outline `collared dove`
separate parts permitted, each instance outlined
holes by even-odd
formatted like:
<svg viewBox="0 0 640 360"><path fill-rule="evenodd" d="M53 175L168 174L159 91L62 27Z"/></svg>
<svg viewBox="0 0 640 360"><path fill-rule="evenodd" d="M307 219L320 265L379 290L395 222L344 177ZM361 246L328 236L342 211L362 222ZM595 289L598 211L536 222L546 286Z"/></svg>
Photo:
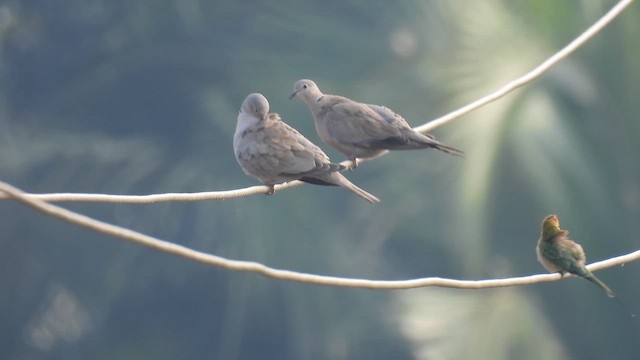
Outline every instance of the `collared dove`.
<svg viewBox="0 0 640 360"><path fill-rule="evenodd" d="M290 99L297 96L306 104L313 116L317 132L323 141L348 157L353 162L353 167L357 166L357 158L372 158L382 155L388 150L407 150L433 148L457 156L465 156L462 151L438 142L432 135L422 134L413 130L404 118L386 107L378 105L360 103L341 96L324 94L312 80L304 79L296 82Z"/></svg>
<svg viewBox="0 0 640 360"><path fill-rule="evenodd" d="M378 198L357 187L338 171L345 169L341 165L332 163L327 155L319 148L294 129L282 121L279 115L274 113L269 113L269 104L266 98L258 93L251 93L244 101L238 116L236 129L233 142L235 156L240 166L246 174L254 177L270 188L268 194L274 194L274 184L297 180L319 185L340 186L356 194L371 203L379 202Z"/></svg>

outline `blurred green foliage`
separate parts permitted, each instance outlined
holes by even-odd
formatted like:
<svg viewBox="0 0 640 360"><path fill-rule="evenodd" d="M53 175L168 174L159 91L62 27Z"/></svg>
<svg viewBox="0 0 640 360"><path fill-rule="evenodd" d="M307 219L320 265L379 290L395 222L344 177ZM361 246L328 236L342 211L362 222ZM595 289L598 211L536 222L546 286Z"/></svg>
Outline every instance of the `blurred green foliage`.
<svg viewBox="0 0 640 360"><path fill-rule="evenodd" d="M298 78L314 78L324 91L391 107L417 126L492 91L532 68L570 41L611 7L614 1L404 1L287 1L275 2L175 0L155 1L60 0L55 2L3 0L0 11L0 179L32 192L88 192L139 194L233 189L257 184L236 165L231 146L237 111L246 94L260 91L270 100L272 110L324 148L336 162L343 158L319 141L305 105L286 99ZM640 124L637 111L640 82L640 11L636 4L594 39L539 80L505 98L435 131L435 136L469 154L463 161L434 151L394 153L366 164L346 176L383 200L373 207L340 189L305 186L275 194L224 201L136 206L101 204L64 204L70 209L200 250L302 272L374 279L402 279L433 276L473 279L514 276L541 272L534 249L543 215L556 213L594 261L640 248ZM38 215L11 202L0 202L0 351L10 359L214 358L219 359L490 359L638 358L639 324L587 282L574 279L535 286L474 292L445 289L380 292L316 287L221 271L118 241ZM639 265L632 264L598 273L634 310L640 312Z"/></svg>

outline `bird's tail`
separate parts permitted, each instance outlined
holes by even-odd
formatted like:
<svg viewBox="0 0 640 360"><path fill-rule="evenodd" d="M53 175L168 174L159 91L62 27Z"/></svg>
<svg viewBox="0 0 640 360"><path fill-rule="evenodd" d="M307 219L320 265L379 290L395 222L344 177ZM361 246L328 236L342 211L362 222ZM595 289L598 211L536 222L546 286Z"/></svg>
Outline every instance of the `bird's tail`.
<svg viewBox="0 0 640 360"><path fill-rule="evenodd" d="M464 158L466 154L462 151L453 147L437 142L434 147L436 149L443 152L456 156Z"/></svg>
<svg viewBox="0 0 640 360"><path fill-rule="evenodd" d="M377 203L381 201L375 196L358 187L341 174L336 172L331 174L333 178L338 185L352 192L367 201L371 203Z"/></svg>
<svg viewBox="0 0 640 360"><path fill-rule="evenodd" d="M365 200L371 203L377 203L381 201L375 196L358 187L352 183L351 182L351 186L347 186L346 188L350 191L359 196Z"/></svg>
<svg viewBox="0 0 640 360"><path fill-rule="evenodd" d="M409 137L412 142L421 144L425 148L433 148L446 153L456 156L464 158L466 154L461 150L444 144L438 141L432 136L428 134L424 134L416 132L413 132L412 136Z"/></svg>
<svg viewBox="0 0 640 360"><path fill-rule="evenodd" d="M592 282L604 290L607 296L611 298L614 298L615 296L614 292L603 282L600 280L594 275L589 271L586 272L588 276L585 276L586 279Z"/></svg>
<svg viewBox="0 0 640 360"><path fill-rule="evenodd" d="M593 275L588 269L584 268L585 274L581 276L592 282L604 290L608 297L613 298L629 313L631 317L636 317L636 315L620 298L616 297L612 290L603 282Z"/></svg>

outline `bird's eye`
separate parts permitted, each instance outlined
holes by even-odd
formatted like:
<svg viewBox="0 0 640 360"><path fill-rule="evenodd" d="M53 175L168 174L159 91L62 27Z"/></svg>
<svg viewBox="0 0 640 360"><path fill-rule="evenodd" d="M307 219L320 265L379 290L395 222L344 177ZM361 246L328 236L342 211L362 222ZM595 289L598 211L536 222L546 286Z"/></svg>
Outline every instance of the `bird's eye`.
<svg viewBox="0 0 640 360"><path fill-rule="evenodd" d="M307 83L306 85L305 83L303 86L303 89L307 89L308 87Z"/></svg>

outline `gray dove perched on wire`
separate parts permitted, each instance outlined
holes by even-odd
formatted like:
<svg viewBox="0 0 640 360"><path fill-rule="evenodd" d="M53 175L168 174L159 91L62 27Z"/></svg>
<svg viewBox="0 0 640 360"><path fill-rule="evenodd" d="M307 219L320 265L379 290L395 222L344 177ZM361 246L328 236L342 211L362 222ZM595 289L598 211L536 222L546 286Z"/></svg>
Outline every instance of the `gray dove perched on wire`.
<svg viewBox="0 0 640 360"><path fill-rule="evenodd" d="M360 103L342 96L323 94L312 80L304 79L296 82L290 98L298 97L306 104L313 116L318 134L323 141L348 157L353 162L353 167L357 167L357 158L372 158L382 155L388 150L408 150L432 148L457 156L465 156L462 151L438 142L432 135L422 134L413 130L404 118L386 107L378 105Z"/></svg>
<svg viewBox="0 0 640 360"><path fill-rule="evenodd" d="M319 185L340 186L352 192L371 203L379 202L378 198L356 186L340 173L345 167L331 162L328 156L319 148L294 129L282 121L279 115L274 113L269 113L269 103L263 95L258 93L252 93L246 97L239 113L233 143L235 156L240 166L246 174L254 177L270 188L268 194L273 194L275 184L296 180Z"/></svg>

